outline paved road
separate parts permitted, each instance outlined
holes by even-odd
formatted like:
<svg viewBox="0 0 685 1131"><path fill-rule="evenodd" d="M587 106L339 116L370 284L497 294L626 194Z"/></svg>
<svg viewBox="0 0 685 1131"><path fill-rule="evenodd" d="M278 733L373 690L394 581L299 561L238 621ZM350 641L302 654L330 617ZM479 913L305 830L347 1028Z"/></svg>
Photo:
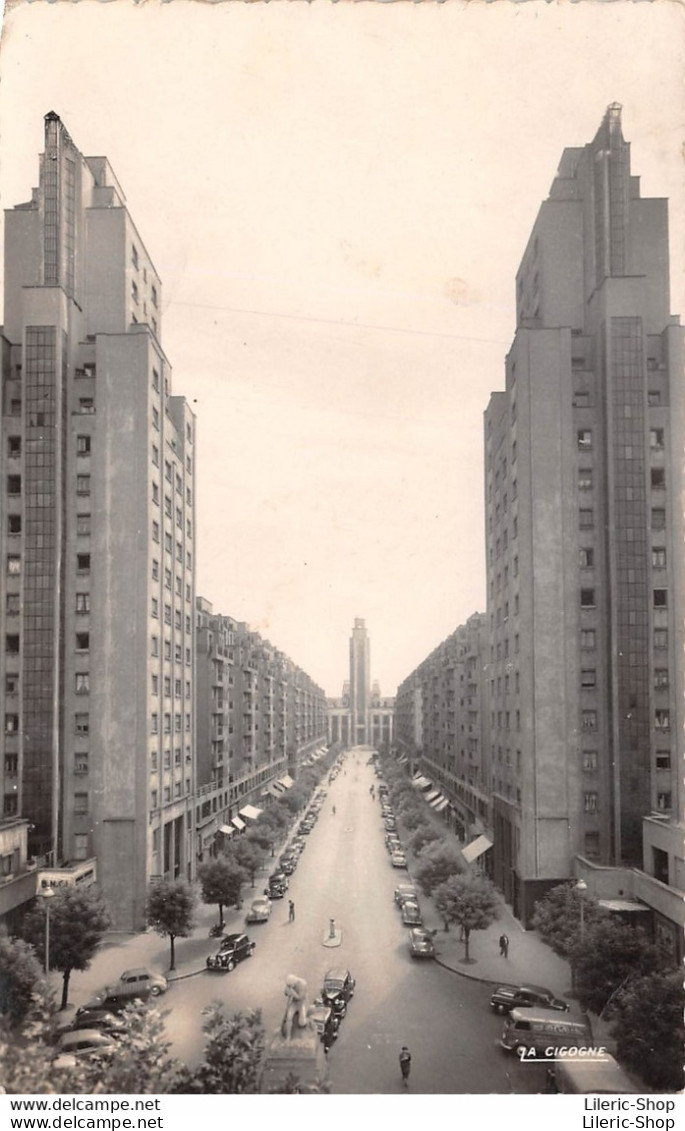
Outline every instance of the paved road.
<svg viewBox="0 0 685 1131"><path fill-rule="evenodd" d="M307 979L312 994L319 991L326 968L337 965L349 967L357 981L357 991L328 1059L333 1093L389 1094L401 1090L397 1056L404 1042L413 1053L411 1091L438 1094L537 1092L543 1085L540 1069L522 1065L502 1052L496 1043L503 1023L488 1010L489 987L452 974L435 963L412 960L407 949L406 933L393 901L393 888L407 874L391 867L385 848L379 804L369 796L369 785L376 780L362 755L349 754L345 772L335 780L292 880L289 894L296 903L296 921L289 925L287 900L275 903L270 923L252 926L248 932L257 942L256 954L227 975L204 974L175 984L164 1003L171 1011L166 1024L175 1055L193 1064L200 1057L202 1045L200 1010L213 999L223 1000L233 1010L261 1006L268 1031L276 1027L283 1013L283 983L290 972ZM322 945L331 917L343 934L340 948L330 949ZM215 943L207 939L207 954Z"/></svg>

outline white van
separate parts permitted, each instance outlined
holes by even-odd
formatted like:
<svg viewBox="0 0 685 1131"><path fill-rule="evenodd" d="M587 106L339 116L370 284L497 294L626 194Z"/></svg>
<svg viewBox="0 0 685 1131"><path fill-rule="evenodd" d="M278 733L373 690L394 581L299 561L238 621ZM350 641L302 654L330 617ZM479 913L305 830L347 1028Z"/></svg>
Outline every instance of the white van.
<svg viewBox="0 0 685 1131"><path fill-rule="evenodd" d="M616 1060L608 1053L597 1053L589 1060L567 1052L560 1055L554 1066L554 1082L559 1093L569 1094L608 1093L615 1094L638 1093L638 1090Z"/></svg>
<svg viewBox="0 0 685 1131"><path fill-rule="evenodd" d="M533 1052L537 1058L549 1057L556 1058L560 1049L579 1048L589 1048L592 1044L592 1035L589 1021L581 1017L574 1017L552 1010L525 1008L512 1009L506 1020L500 1044L505 1050L514 1051L520 1056Z"/></svg>

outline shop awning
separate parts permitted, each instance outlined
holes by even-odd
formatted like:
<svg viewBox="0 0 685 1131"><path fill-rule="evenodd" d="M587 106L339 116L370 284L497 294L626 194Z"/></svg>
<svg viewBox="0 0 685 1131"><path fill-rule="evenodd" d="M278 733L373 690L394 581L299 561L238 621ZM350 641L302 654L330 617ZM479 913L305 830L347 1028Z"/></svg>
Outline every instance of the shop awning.
<svg viewBox="0 0 685 1131"><path fill-rule="evenodd" d="M417 770L412 776L412 781L416 781L420 778L422 777L421 771Z"/></svg>
<svg viewBox="0 0 685 1131"><path fill-rule="evenodd" d="M248 804L239 811L241 817L244 817L249 820L255 820L260 816L263 810Z"/></svg>
<svg viewBox="0 0 685 1131"><path fill-rule="evenodd" d="M445 808L449 805L449 801L445 798L441 798L434 806L435 811L438 813L442 813Z"/></svg>
<svg viewBox="0 0 685 1131"><path fill-rule="evenodd" d="M265 795L269 795L278 797L283 795L286 791L284 786L278 782L271 782L268 787L265 791Z"/></svg>
<svg viewBox="0 0 685 1131"><path fill-rule="evenodd" d="M278 784L283 785L287 789L291 788L294 783L293 779L289 775L285 775L284 777L280 779Z"/></svg>
<svg viewBox="0 0 685 1131"><path fill-rule="evenodd" d="M435 789L425 794L425 800L430 803L431 803L441 796L440 791Z"/></svg>
<svg viewBox="0 0 685 1131"><path fill-rule="evenodd" d="M228 825L221 825L218 831L226 836L230 836L234 834L234 829Z"/></svg>
<svg viewBox="0 0 685 1131"><path fill-rule="evenodd" d="M424 777L422 776L417 779L413 780L413 787L421 791L424 791L431 788L432 782Z"/></svg>
<svg viewBox="0 0 685 1131"><path fill-rule="evenodd" d="M442 794L439 792L433 796L432 801L428 796L429 803L435 810L437 807L444 798Z"/></svg>
<svg viewBox="0 0 685 1131"><path fill-rule="evenodd" d="M245 822L240 819L241 818L236 816L231 819L231 823L239 830L243 830L246 826L245 827Z"/></svg>
<svg viewBox="0 0 685 1131"><path fill-rule="evenodd" d="M486 836L482 835L474 840L462 850L462 855L467 862L472 862L490 848L492 847L492 842Z"/></svg>

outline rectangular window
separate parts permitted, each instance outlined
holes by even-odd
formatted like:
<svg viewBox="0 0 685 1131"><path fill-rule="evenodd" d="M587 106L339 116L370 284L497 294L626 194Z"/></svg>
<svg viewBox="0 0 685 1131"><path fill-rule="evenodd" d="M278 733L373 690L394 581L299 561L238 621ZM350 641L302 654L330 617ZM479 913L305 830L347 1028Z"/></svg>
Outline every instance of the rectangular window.
<svg viewBox="0 0 685 1131"><path fill-rule="evenodd" d="M670 712L666 709L656 709L654 716L654 721L655 729L662 732L670 730Z"/></svg>
<svg viewBox="0 0 685 1131"><path fill-rule="evenodd" d="M80 652L87 652L89 649L89 632L76 632L76 650Z"/></svg>
<svg viewBox="0 0 685 1131"><path fill-rule="evenodd" d="M582 588L580 592L580 602L581 608L595 608L595 592L594 588Z"/></svg>
<svg viewBox="0 0 685 1131"><path fill-rule="evenodd" d="M89 673L75 673L75 693L79 695L89 694Z"/></svg>
<svg viewBox="0 0 685 1131"><path fill-rule="evenodd" d="M95 408L94 399L91 397L83 397L79 399L79 410L80 414L95 414Z"/></svg>
<svg viewBox="0 0 685 1131"><path fill-rule="evenodd" d="M591 689L596 687L596 671L593 669L583 669L581 672L581 687L584 689Z"/></svg>
<svg viewBox="0 0 685 1131"><path fill-rule="evenodd" d="M88 752L77 752L74 757L74 773L81 775L87 774L89 771L89 757Z"/></svg>
<svg viewBox="0 0 685 1131"><path fill-rule="evenodd" d="M654 668L654 685L655 689L664 689L669 687L669 672L667 668Z"/></svg>
<svg viewBox="0 0 685 1131"><path fill-rule="evenodd" d="M593 510L588 508L579 510L579 527L582 529L590 529L594 526Z"/></svg>
<svg viewBox="0 0 685 1131"><path fill-rule="evenodd" d="M77 535L90 535L91 531L91 515L89 514L78 514L76 518L76 531Z"/></svg>
<svg viewBox="0 0 685 1131"><path fill-rule="evenodd" d="M592 448L592 431L589 429L579 429L577 432L577 445L579 450L588 450Z"/></svg>
<svg viewBox="0 0 685 1131"><path fill-rule="evenodd" d="M158 485L154 482L152 482L152 500L154 505L159 505L159 489Z"/></svg>
<svg viewBox="0 0 685 1131"><path fill-rule="evenodd" d="M19 729L19 716L13 713L5 714L5 721L4 726L5 734L10 735L14 735L18 733Z"/></svg>
<svg viewBox="0 0 685 1131"><path fill-rule="evenodd" d="M153 444L152 447L152 462L154 466L159 467L159 450L157 446Z"/></svg>
<svg viewBox="0 0 685 1131"><path fill-rule="evenodd" d="M89 613L90 611L90 593L76 592L76 613L80 614Z"/></svg>
<svg viewBox="0 0 685 1131"><path fill-rule="evenodd" d="M151 638L151 654L154 658L159 656L159 638L154 634Z"/></svg>
<svg viewBox="0 0 685 1131"><path fill-rule="evenodd" d="M157 598L153 597L151 599L151 613L152 617L158 618L159 614L159 603Z"/></svg>
<svg viewBox="0 0 685 1131"><path fill-rule="evenodd" d="M656 752L655 760L656 770L670 770L671 766L671 756L670 751L666 750Z"/></svg>
<svg viewBox="0 0 685 1131"><path fill-rule="evenodd" d="M6 695L13 695L18 693L19 689L19 678L18 673L6 673L5 678L5 691Z"/></svg>
<svg viewBox="0 0 685 1131"><path fill-rule="evenodd" d="M666 567L666 547L652 547L652 567L656 569L662 569Z"/></svg>
<svg viewBox="0 0 685 1131"><path fill-rule="evenodd" d="M6 595L6 615L16 615L20 613L21 609L21 598L19 593L11 593Z"/></svg>
<svg viewBox="0 0 685 1131"><path fill-rule="evenodd" d="M89 456L91 453L91 439L90 435L79 435L77 438L77 456Z"/></svg>
<svg viewBox="0 0 685 1131"><path fill-rule="evenodd" d="M666 608L668 604L668 591L664 588L655 588L653 591L653 600L654 608Z"/></svg>
<svg viewBox="0 0 685 1131"><path fill-rule="evenodd" d="M578 473L578 486L581 491L591 490L593 486L593 473L592 469L580 469Z"/></svg>
<svg viewBox="0 0 685 1131"><path fill-rule="evenodd" d="M160 543L160 527L158 522L153 520L152 525L152 538L155 543Z"/></svg>
<svg viewBox="0 0 685 1131"><path fill-rule="evenodd" d="M654 650L663 650L668 648L668 630L665 628L654 628Z"/></svg>
<svg viewBox="0 0 685 1131"><path fill-rule="evenodd" d="M75 816L83 816L88 815L89 809L88 793L82 792L74 794L74 803L73 812Z"/></svg>
<svg viewBox="0 0 685 1131"><path fill-rule="evenodd" d="M77 478L77 496L89 496L91 492L90 485L90 475L79 475Z"/></svg>
<svg viewBox="0 0 685 1131"><path fill-rule="evenodd" d="M583 710L581 713L581 719L582 729L585 731L597 731L597 712L594 710Z"/></svg>
<svg viewBox="0 0 685 1131"><path fill-rule="evenodd" d="M652 450L663 450L664 446L664 429L660 427L650 429L650 446Z"/></svg>
<svg viewBox="0 0 685 1131"><path fill-rule="evenodd" d="M85 713L76 713L74 717L74 727L76 735L89 735L89 714Z"/></svg>
<svg viewBox="0 0 685 1131"><path fill-rule="evenodd" d="M650 475L651 487L655 490L664 490L666 485L665 482L665 472L664 468L651 468Z"/></svg>
<svg viewBox="0 0 685 1131"><path fill-rule="evenodd" d="M9 436L7 441L8 447L8 455L11 457L16 458L21 455L21 436Z"/></svg>
<svg viewBox="0 0 685 1131"><path fill-rule="evenodd" d="M88 857L88 834L74 834L74 850L73 855L75 860L86 860Z"/></svg>
<svg viewBox="0 0 685 1131"><path fill-rule="evenodd" d="M671 792L669 791L657 792L657 810L664 811L669 811L672 806Z"/></svg>
<svg viewBox="0 0 685 1131"><path fill-rule="evenodd" d="M651 530L661 530L665 529L666 523L666 513L664 508L651 508Z"/></svg>
<svg viewBox="0 0 685 1131"><path fill-rule="evenodd" d="M157 713L153 713L151 716L151 734L158 734L159 730L159 722Z"/></svg>
<svg viewBox="0 0 685 1131"><path fill-rule="evenodd" d="M138 254L136 247L132 243L131 250L131 261L133 266L137 269L139 265L139 261Z"/></svg>
<svg viewBox="0 0 685 1131"><path fill-rule="evenodd" d="M156 407L152 406L152 422L155 429L159 431L160 425L160 419L159 412Z"/></svg>
<svg viewBox="0 0 685 1131"><path fill-rule="evenodd" d="M579 553L579 564L581 569L590 568L594 567L594 552L592 548L586 547L581 547Z"/></svg>
<svg viewBox="0 0 685 1131"><path fill-rule="evenodd" d="M9 475L7 478L7 495L15 497L21 495L21 476L17 475Z"/></svg>
<svg viewBox="0 0 685 1131"><path fill-rule="evenodd" d="M582 763L584 772L593 772L597 770L597 752L593 750L584 750L582 756L583 761Z"/></svg>
<svg viewBox="0 0 685 1131"><path fill-rule="evenodd" d="M7 571L8 575L13 576L19 575L21 562L20 555L16 554L9 554L7 557Z"/></svg>
<svg viewBox="0 0 685 1131"><path fill-rule="evenodd" d="M598 794L595 792L584 792L584 811L588 813L595 813L598 809Z"/></svg>
<svg viewBox="0 0 685 1131"><path fill-rule="evenodd" d="M581 648L587 650L595 649L596 645L596 631L593 629L588 629L586 630L581 630L580 639Z"/></svg>

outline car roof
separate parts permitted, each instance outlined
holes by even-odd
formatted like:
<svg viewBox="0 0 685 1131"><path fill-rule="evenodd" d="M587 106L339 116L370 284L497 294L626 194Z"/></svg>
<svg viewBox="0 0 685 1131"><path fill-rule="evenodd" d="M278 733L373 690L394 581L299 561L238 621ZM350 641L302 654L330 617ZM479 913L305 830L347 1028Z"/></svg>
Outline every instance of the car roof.
<svg viewBox="0 0 685 1131"><path fill-rule="evenodd" d="M232 941L236 941L244 937L244 933L230 933L224 936L225 940Z"/></svg>
<svg viewBox="0 0 685 1131"><path fill-rule="evenodd" d="M146 968L131 968L123 971L121 975L121 979L133 975L143 975L148 977L152 977L156 976L150 971Z"/></svg>
<svg viewBox="0 0 685 1131"><path fill-rule="evenodd" d="M96 1043L103 1041L110 1043L110 1038L97 1029L91 1029L84 1027L83 1029L73 1030L63 1034L60 1038L60 1046L63 1048L77 1043L85 1039L92 1039Z"/></svg>
<svg viewBox="0 0 685 1131"><path fill-rule="evenodd" d="M349 974L349 970L346 968L338 967L329 969L324 976L324 980L332 979L339 980L344 980Z"/></svg>

